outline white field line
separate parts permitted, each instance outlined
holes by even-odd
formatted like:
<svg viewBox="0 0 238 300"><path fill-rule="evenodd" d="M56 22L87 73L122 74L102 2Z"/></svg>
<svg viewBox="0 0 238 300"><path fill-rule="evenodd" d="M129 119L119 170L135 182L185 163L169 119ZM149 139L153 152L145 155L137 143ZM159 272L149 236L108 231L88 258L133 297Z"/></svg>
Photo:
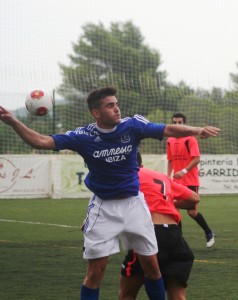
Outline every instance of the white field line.
<svg viewBox="0 0 238 300"><path fill-rule="evenodd" d="M66 228L82 228L78 226L65 225L57 224L48 223L36 222L26 221L10 220L4 219L0 219L0 222L5 222L16 223L31 224L35 225L52 226ZM210 263L219 264L223 264L223 262L215 261L212 262L207 260L196 260L195 258L194 262L201 263Z"/></svg>
<svg viewBox="0 0 238 300"><path fill-rule="evenodd" d="M0 219L0 222L7 222L14 223L31 224L35 225L52 226L66 228L77 228L77 229L81 227L77 226L65 225L58 224L46 223L39 222L23 221L14 220Z"/></svg>
<svg viewBox="0 0 238 300"><path fill-rule="evenodd" d="M194 262L201 263L217 264L225 264L225 262L217 261L202 260L196 260L195 258Z"/></svg>

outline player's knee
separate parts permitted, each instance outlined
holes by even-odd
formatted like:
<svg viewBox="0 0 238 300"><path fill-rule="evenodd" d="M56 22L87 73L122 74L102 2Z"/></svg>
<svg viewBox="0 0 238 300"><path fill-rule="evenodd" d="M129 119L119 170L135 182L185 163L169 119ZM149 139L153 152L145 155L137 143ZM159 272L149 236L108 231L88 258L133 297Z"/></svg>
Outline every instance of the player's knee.
<svg viewBox="0 0 238 300"><path fill-rule="evenodd" d="M195 218L197 216L198 212L197 210L189 210L187 211L189 216L193 218Z"/></svg>
<svg viewBox="0 0 238 300"><path fill-rule="evenodd" d="M84 285L90 288L98 288L100 287L103 276L102 272L101 274L97 273L89 272L86 275L86 276L83 282Z"/></svg>
<svg viewBox="0 0 238 300"><path fill-rule="evenodd" d="M85 285L91 287L99 287L103 278L105 271L105 267L100 266L96 266L98 267L90 268L88 269L84 282Z"/></svg>
<svg viewBox="0 0 238 300"><path fill-rule="evenodd" d="M119 300L133 300L137 299L137 296L140 289L143 286L144 282L144 275L139 275L137 276L127 277L121 276L120 279L119 296Z"/></svg>

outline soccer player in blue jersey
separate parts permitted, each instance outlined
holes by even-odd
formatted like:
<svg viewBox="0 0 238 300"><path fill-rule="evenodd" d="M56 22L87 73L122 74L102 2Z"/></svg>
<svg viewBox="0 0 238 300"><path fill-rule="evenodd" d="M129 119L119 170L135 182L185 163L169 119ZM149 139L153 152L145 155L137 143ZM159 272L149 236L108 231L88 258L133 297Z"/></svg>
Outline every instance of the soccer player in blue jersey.
<svg viewBox="0 0 238 300"><path fill-rule="evenodd" d="M113 86L94 90L87 97L88 107L96 122L62 134L58 134L49 136L41 134L27 127L4 108L0 106L0 120L12 127L19 136L28 144L37 149L58 150L68 149L76 152L83 157L88 167L89 172L85 180L86 185L94 194L90 201L84 230L84 258L88 260L88 268L80 293L80 300L99 300L99 289L106 267L109 255L119 252L119 235L124 249L135 249L145 274L145 288L150 300L165 300L165 294L163 282L157 261L158 248L150 213L143 197L139 190L139 186L137 157L138 145L143 138L152 138L160 140L169 136L179 137L195 135L205 138L219 134L219 128L208 126L203 128L197 127L159 124L150 122L142 116L136 115L134 117L122 119L116 94L116 90Z"/></svg>

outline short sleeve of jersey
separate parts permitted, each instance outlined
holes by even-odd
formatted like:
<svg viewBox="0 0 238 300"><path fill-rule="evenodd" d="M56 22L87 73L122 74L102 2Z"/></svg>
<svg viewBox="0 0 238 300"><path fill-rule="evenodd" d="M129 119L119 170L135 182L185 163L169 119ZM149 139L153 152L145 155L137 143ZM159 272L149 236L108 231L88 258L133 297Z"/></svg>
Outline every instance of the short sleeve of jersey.
<svg viewBox="0 0 238 300"><path fill-rule="evenodd" d="M196 138L192 136L191 136L189 140L189 144L190 154L191 157L196 157L200 156L200 152L198 142Z"/></svg>
<svg viewBox="0 0 238 300"><path fill-rule="evenodd" d="M182 200L186 199L190 197L192 193L192 189L191 191L188 187L182 185L175 182L170 179L171 187L171 188L173 192L173 198L177 200Z"/></svg>
<svg viewBox="0 0 238 300"><path fill-rule="evenodd" d="M135 127L137 131L137 133L140 137L141 139L146 138L152 138L162 140L164 135L164 131L166 126L166 124L161 124L148 121L147 119L142 116L138 115L135 115L133 119L134 121Z"/></svg>
<svg viewBox="0 0 238 300"><path fill-rule="evenodd" d="M170 142L171 138L168 138L166 144L166 150L167 158L168 160L172 160L172 157L170 147Z"/></svg>
<svg viewBox="0 0 238 300"><path fill-rule="evenodd" d="M79 149L80 149L82 145L83 135L80 135L76 130L74 131L69 131L64 134L58 134L52 135L53 138L55 142L56 148L55 150L58 151L66 149L71 150L76 152L80 152Z"/></svg>

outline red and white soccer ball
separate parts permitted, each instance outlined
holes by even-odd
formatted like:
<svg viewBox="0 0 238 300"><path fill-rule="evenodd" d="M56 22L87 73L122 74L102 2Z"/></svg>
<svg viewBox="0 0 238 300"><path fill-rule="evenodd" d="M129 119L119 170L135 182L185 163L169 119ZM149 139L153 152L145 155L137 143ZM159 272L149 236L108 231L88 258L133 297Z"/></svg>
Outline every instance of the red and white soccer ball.
<svg viewBox="0 0 238 300"><path fill-rule="evenodd" d="M53 101L53 97L48 93L40 89L33 90L33 91L27 95L25 102L26 107L29 112L34 115L38 116L42 116L48 114L53 108L54 103Z"/></svg>

